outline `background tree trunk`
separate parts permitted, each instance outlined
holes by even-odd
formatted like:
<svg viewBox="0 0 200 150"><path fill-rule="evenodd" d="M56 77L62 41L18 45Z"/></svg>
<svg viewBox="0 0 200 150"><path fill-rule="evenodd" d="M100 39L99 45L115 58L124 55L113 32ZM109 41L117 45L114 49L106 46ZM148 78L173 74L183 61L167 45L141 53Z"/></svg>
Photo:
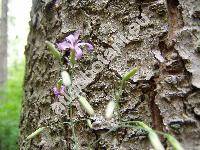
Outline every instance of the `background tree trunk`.
<svg viewBox="0 0 200 150"><path fill-rule="evenodd" d="M89 129L84 121L82 121L76 125L76 132L82 149L87 149L88 143L96 140L116 124L114 120L105 121L104 116L104 108L112 97L112 92L117 86L117 82L127 70L136 66L141 66L138 74L129 82L124 91L121 103L121 112L123 119L144 121L156 130L168 132L174 134L186 149L195 150L200 149L200 100L200 75L200 61L199 57L200 45L199 37L200 11L200 0L144 0L140 1L136 0L113 0L61 1L57 0L43 2L40 0L35 0L32 7L29 38L25 53L26 57L26 73L25 77L23 106L20 126L21 130L20 143L21 149L48 149L56 150L69 149L70 139L71 134L68 127L58 123L66 120L66 116L60 116L55 114L51 108L51 104L56 101L51 89L60 76L59 63L53 59L47 50L44 41L48 40L54 43L62 40L67 35L76 29L82 29L84 40L90 37L95 47L94 53L90 57L85 57L80 61L81 66L76 69L75 81L81 77L79 71L83 71L90 70L93 63L97 61L97 56L104 56L107 49L113 49L117 52L116 47L112 44L117 44L120 49L121 53L117 56L108 64L104 65L103 71L96 74L84 88L82 94L86 96L94 108L97 115L93 119L93 129ZM93 145L93 149L107 149L111 147L115 149L148 149L151 147L145 133L131 129L120 129L104 137L100 141ZM131 23L136 23L140 25L137 34L131 39L123 43L120 39L118 35L122 35L128 39ZM41 126L50 126L42 134L25 143L25 138L31 133ZM74 112L75 118L82 119L81 111L75 107L77 103L75 101ZM144 21L144 15L148 18L149 22ZM165 146L169 146L166 141L162 141ZM143 20L145 23L138 23Z"/></svg>
<svg viewBox="0 0 200 150"><path fill-rule="evenodd" d="M2 0L0 1L1 3L1 8L0 19L1 17L0 24L0 89L3 86L7 78L7 14L8 10L7 3L8 5L8 0Z"/></svg>

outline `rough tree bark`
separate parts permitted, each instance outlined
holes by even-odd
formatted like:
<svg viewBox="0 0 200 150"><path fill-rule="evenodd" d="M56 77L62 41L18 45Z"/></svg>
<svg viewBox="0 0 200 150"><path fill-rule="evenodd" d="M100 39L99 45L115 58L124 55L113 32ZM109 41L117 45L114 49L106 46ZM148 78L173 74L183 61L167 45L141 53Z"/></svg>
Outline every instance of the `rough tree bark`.
<svg viewBox="0 0 200 150"><path fill-rule="evenodd" d="M98 139L103 134L111 128L115 122L107 121L103 120L104 110L105 106L112 97L111 95L114 88L116 88L116 83L127 70L135 66L141 67L137 75L129 82L123 94L121 113L124 119L144 121L157 130L173 133L187 150L195 150L200 149L200 83L200 54L200 40L199 42L200 32L199 28L200 22L200 0L135 0L66 0L60 1L52 0L35 0L32 7L29 38L25 53L26 57L26 72L25 76L23 105L20 124L21 132L19 144L21 149L45 149L60 150L69 149L70 137L70 131L67 126L54 124L67 119L56 114L52 111L50 106L55 100L51 90L54 85L56 80L60 77L60 71L58 62L54 60L47 50L44 41L48 40L54 43L60 41L67 35L76 29L81 29L83 32L83 37L87 39L90 37L95 47L93 57L85 57L81 61L81 67L77 68L77 71L83 71L90 70L93 62L97 61L97 55L103 56L105 51L110 48L116 50L112 43L117 43L120 48L121 54L116 57L108 64L104 66L103 71L95 75L92 81L85 86L83 92L94 108L97 115L93 121L94 129L88 129L84 121L76 125L76 130L80 144L83 149L87 149L87 144ZM120 129L104 137L94 145L93 149L107 149L110 147L113 149L148 149L151 147L144 132L128 129ZM130 27L132 23L137 23L142 20L145 15L150 21L139 26L138 34L123 44L117 35L122 35L128 38ZM50 126L47 130L36 137L29 142L25 142L25 138L31 133L41 126ZM81 119L81 113L74 106L74 114L76 118ZM163 143L167 148L168 144L163 139ZM76 73L76 80L80 75Z"/></svg>
<svg viewBox="0 0 200 150"><path fill-rule="evenodd" d="M0 0L1 4L1 8L0 19L1 17L0 24L0 89L3 85L4 87L5 80L6 82L7 74L7 13L8 9L7 4L8 4L8 0L2 0L1 2Z"/></svg>

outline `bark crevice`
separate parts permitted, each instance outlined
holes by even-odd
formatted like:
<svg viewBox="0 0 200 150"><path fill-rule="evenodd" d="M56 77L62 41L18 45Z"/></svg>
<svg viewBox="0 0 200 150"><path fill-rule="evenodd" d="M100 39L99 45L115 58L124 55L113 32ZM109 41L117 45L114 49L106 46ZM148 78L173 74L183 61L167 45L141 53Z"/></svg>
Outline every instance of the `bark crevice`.
<svg viewBox="0 0 200 150"><path fill-rule="evenodd" d="M182 16L182 10L181 6L179 2L179 0L166 0L168 13L168 25L169 23L168 39L168 40L170 46L173 42L175 36L178 30L180 30L184 25L184 24Z"/></svg>

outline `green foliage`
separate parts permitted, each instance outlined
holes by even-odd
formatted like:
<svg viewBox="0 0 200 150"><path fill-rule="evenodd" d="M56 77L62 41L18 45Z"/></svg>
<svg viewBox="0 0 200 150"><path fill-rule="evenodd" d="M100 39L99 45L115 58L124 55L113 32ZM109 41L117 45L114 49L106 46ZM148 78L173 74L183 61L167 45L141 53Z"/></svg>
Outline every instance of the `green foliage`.
<svg viewBox="0 0 200 150"><path fill-rule="evenodd" d="M138 70L138 67L136 67L134 68L128 72L122 77L122 81L124 82L128 80L135 75Z"/></svg>
<svg viewBox="0 0 200 150"><path fill-rule="evenodd" d="M8 72L8 79L4 89L3 90L4 92L1 91L0 96L0 149L5 150L13 150L18 149L17 142L18 137L19 133L19 120L21 104L22 92L22 85L24 74L24 63L20 64L16 64L15 66L9 67Z"/></svg>

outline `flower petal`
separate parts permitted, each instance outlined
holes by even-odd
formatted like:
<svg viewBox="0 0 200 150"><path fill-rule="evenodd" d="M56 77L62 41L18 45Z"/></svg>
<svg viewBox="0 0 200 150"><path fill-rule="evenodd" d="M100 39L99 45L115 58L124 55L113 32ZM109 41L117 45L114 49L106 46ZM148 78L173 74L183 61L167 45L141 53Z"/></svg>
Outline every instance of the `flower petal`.
<svg viewBox="0 0 200 150"><path fill-rule="evenodd" d="M81 33L80 29L79 31L78 29L75 33L74 31L74 34L73 34L76 42L78 42L78 39Z"/></svg>
<svg viewBox="0 0 200 150"><path fill-rule="evenodd" d="M63 94L65 90L65 88L66 87L62 86L61 85L60 94Z"/></svg>
<svg viewBox="0 0 200 150"><path fill-rule="evenodd" d="M57 96L59 95L59 92L56 86L55 88L54 86L53 91L56 97Z"/></svg>
<svg viewBox="0 0 200 150"><path fill-rule="evenodd" d="M57 44L58 48L61 50L67 50L65 49L69 48L69 43L67 41L63 41L63 42Z"/></svg>
<svg viewBox="0 0 200 150"><path fill-rule="evenodd" d="M70 45L74 45L74 44L76 41L75 37L73 37L75 36L71 34L65 38L67 39L66 40L72 44Z"/></svg>
<svg viewBox="0 0 200 150"><path fill-rule="evenodd" d="M92 44L88 43L81 42L76 45L81 46L87 45L85 46L87 46L89 51L92 51L94 48Z"/></svg>
<svg viewBox="0 0 200 150"><path fill-rule="evenodd" d="M76 55L75 56L77 60L81 58L83 53L81 49L77 46L75 48Z"/></svg>

